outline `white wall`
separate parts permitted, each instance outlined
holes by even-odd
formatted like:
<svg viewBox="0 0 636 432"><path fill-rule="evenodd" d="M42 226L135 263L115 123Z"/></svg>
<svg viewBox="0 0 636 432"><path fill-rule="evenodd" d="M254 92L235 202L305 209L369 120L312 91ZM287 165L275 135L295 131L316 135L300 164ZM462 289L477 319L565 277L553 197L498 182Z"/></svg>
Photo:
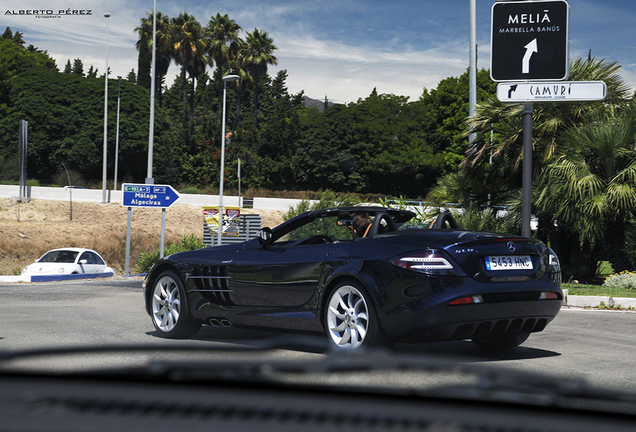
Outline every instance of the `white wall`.
<svg viewBox="0 0 636 432"><path fill-rule="evenodd" d="M35 199L68 201L71 193L73 201L98 203L102 202L102 189L72 189L72 193L68 189L52 187L29 187L30 193L30 198ZM302 201L295 199L263 198L255 197L253 208L257 210L282 211L288 211L291 206L296 206ZM176 202L180 204L185 204L197 207L208 206L218 206L219 199L219 195L184 194L180 194L180 199ZM0 198L10 198L19 196L19 185L0 185ZM223 201L224 206L239 206L239 200L238 196L224 196ZM121 203L122 199L122 191L107 191L110 198L110 203Z"/></svg>

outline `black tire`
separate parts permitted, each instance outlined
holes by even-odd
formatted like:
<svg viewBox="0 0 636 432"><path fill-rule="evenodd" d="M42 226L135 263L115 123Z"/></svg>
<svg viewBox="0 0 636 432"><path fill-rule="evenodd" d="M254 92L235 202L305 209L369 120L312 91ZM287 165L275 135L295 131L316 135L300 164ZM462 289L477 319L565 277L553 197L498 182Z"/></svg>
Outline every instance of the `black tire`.
<svg viewBox="0 0 636 432"><path fill-rule="evenodd" d="M516 347L520 345L528 339L530 333L521 333L513 335L504 335L496 337L488 338L473 338L472 341L479 347L491 350L503 350L510 349Z"/></svg>
<svg viewBox="0 0 636 432"><path fill-rule="evenodd" d="M180 278L175 272L168 270L161 273L157 278L152 288L151 299L151 316L153 325L160 336L168 338L178 339L191 337L198 332L202 324L201 322L194 319L191 314L188 305L186 293Z"/></svg>
<svg viewBox="0 0 636 432"><path fill-rule="evenodd" d="M325 330L329 339L338 349L355 349L365 347L390 344L380 325L372 300L358 282L348 280L339 283L329 293L325 306L324 316Z"/></svg>

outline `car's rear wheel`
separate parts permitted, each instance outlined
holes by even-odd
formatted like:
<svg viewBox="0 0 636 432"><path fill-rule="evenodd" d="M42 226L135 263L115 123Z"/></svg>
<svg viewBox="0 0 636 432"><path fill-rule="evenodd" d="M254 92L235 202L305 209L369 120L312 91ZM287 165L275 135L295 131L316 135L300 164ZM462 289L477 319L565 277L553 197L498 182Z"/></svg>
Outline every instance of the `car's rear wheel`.
<svg viewBox="0 0 636 432"><path fill-rule="evenodd" d="M172 271L165 271L159 275L154 285L151 298L152 320L154 327L161 336L169 338L187 338L193 336L200 328L202 324L191 316L188 306L185 290L178 275Z"/></svg>
<svg viewBox="0 0 636 432"><path fill-rule="evenodd" d="M504 335L496 337L486 338L473 338L472 341L480 347L492 350L503 350L512 348L516 347L520 345L528 339L530 333L518 333L520 334L508 335Z"/></svg>
<svg viewBox="0 0 636 432"><path fill-rule="evenodd" d="M351 280L338 284L329 295L325 314L325 326L328 337L338 348L347 349L356 349L362 346L378 345L387 340L380 326L370 298L359 285Z"/></svg>

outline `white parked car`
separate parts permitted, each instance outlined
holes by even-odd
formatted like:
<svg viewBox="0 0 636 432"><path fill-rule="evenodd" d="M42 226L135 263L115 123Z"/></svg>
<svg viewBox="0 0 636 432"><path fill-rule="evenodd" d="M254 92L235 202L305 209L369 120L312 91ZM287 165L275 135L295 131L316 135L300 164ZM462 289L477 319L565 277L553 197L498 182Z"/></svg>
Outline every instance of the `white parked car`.
<svg viewBox="0 0 636 432"><path fill-rule="evenodd" d="M80 248L62 248L49 251L45 254L33 264L26 266L23 270L22 274L35 276L48 275L78 274L114 273L113 269L107 266L105 262L99 254L92 250Z"/></svg>

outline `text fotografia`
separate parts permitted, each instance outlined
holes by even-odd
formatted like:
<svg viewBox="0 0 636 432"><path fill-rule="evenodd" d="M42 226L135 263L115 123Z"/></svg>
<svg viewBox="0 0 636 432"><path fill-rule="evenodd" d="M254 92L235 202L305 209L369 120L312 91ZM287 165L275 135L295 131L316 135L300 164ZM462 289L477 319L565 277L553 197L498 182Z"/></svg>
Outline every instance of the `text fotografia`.
<svg viewBox="0 0 636 432"><path fill-rule="evenodd" d="M60 18L63 16L82 16L93 15L92 10L88 9L59 9L55 10L51 9L27 9L23 10L6 10L4 15L34 16L36 18Z"/></svg>

